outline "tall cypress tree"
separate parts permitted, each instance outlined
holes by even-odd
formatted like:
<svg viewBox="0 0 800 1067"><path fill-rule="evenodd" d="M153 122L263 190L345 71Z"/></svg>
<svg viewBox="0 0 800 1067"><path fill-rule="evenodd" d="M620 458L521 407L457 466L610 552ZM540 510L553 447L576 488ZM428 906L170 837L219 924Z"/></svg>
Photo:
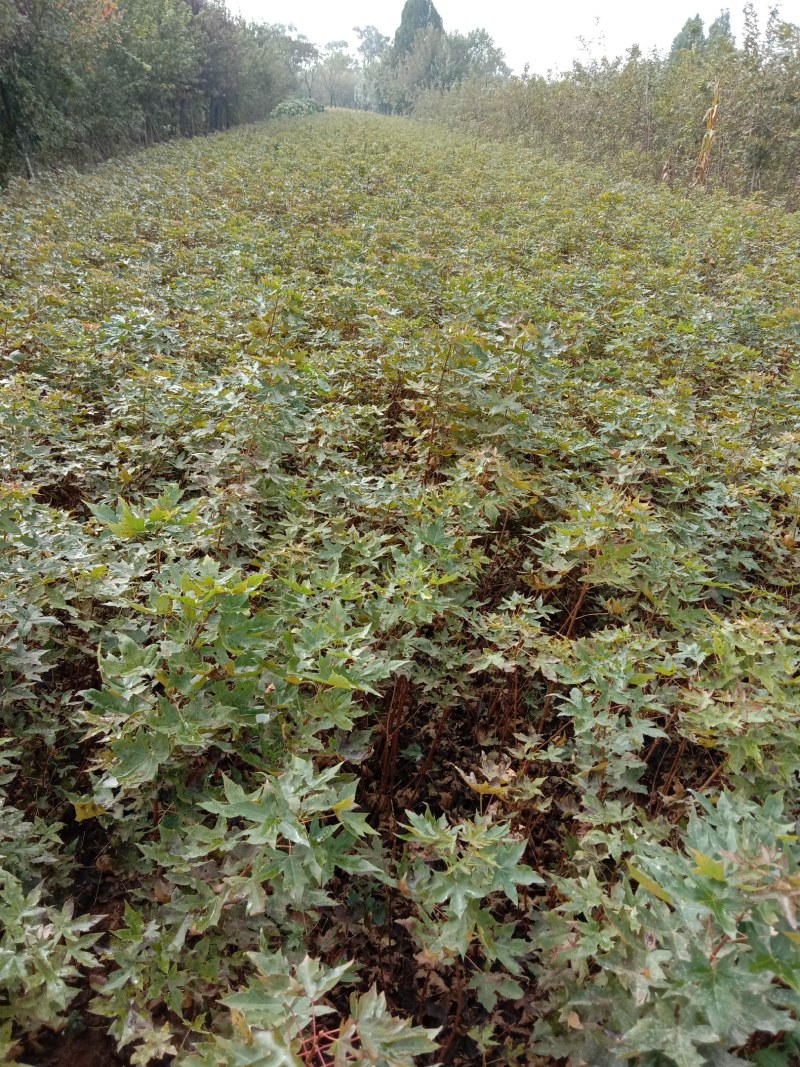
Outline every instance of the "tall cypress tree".
<svg viewBox="0 0 800 1067"><path fill-rule="evenodd" d="M707 44L726 44L732 47L736 44L732 32L730 14L729 10L725 9L709 27L707 39Z"/></svg>
<svg viewBox="0 0 800 1067"><path fill-rule="evenodd" d="M443 30L443 22L439 13L431 0L406 0L401 16L400 25L395 33L393 50L396 61L409 53L412 49L417 33L431 26L438 30Z"/></svg>
<svg viewBox="0 0 800 1067"><path fill-rule="evenodd" d="M702 20L699 15L692 18L687 19L682 28L672 43L670 55L674 57L682 51L696 51L702 48L705 43L704 25Z"/></svg>

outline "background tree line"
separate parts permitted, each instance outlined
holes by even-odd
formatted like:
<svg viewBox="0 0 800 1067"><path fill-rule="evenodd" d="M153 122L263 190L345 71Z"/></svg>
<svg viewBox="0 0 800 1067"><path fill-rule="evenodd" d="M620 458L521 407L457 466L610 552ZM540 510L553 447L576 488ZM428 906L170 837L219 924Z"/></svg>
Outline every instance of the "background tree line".
<svg viewBox="0 0 800 1067"><path fill-rule="evenodd" d="M0 0L0 177L65 160L82 161L103 157L122 147L214 130L267 117L279 99L303 95L325 106L353 107L436 120L493 139L516 139L561 157L611 164L636 177L661 177L673 184L691 184L702 144L707 149L702 184L739 193L766 191L800 208L800 29L774 11L763 28L751 4L746 5L743 40L735 41L727 11L706 28L699 16L686 21L668 53L645 55L634 45L623 58L580 60L563 76L511 75L503 54L484 29L448 33L432 0L406 0L393 40L373 26L355 27L359 43L354 56L344 40L318 47L286 26L248 23L231 15L220 0ZM703 122L719 88L718 107L710 140Z"/></svg>
<svg viewBox="0 0 800 1067"><path fill-rule="evenodd" d="M323 105L357 107L439 121L493 139L521 139L542 151L563 157L612 165L633 176L661 178L671 184L721 188L734 193L764 192L782 197L790 207L800 207L800 29L774 10L762 27L751 3L744 8L744 32L739 43L733 36L729 11L724 11L706 28L698 16L687 20L667 53L644 54L634 45L625 57L579 60L563 75L512 77L502 52L483 29L449 34L432 0L406 0L393 41L372 26L358 27L358 59L348 53L346 41L332 42L303 65L304 91Z"/></svg>
<svg viewBox="0 0 800 1067"><path fill-rule="evenodd" d="M219 0L0 0L0 177L69 159L78 162L100 158L131 144L147 144L178 135L192 135L266 117L278 100L297 91L299 71L318 55L313 45L284 26L251 24L232 16Z"/></svg>
<svg viewBox="0 0 800 1067"><path fill-rule="evenodd" d="M501 82L511 76L503 54L484 29L476 29L466 34L446 31L440 15L431 0L406 0L393 41L372 25L354 28L359 41L356 57L349 53L347 41L331 42L306 64L302 75L306 93L325 106L357 107L389 114L406 114L412 111L421 94L429 90L444 92L471 80Z"/></svg>
<svg viewBox="0 0 800 1067"><path fill-rule="evenodd" d="M764 192L782 197L790 207L800 208L800 29L773 10L765 26L761 26L752 4L746 5L742 41L735 41L727 10L706 30L699 16L688 20L676 37L668 54L644 54L635 46L623 58L576 61L568 72L555 78L524 74L520 77L470 78L448 87L429 86L416 93L413 109L415 116L444 122L478 135L498 139L521 139L549 154L619 166L627 173L686 186L697 180L695 169L706 129L706 119L717 89L719 102L703 184L735 193Z"/></svg>

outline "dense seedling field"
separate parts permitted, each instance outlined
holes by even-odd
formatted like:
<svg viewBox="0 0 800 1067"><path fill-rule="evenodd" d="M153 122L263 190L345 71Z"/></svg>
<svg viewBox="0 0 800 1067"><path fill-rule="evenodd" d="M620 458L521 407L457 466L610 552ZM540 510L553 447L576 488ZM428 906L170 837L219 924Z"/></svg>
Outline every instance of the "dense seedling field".
<svg viewBox="0 0 800 1067"><path fill-rule="evenodd" d="M331 113L150 151L83 176L62 176L10 189L1 204L1 573L0 1060L27 1064L174 1063L189 1067L374 1064L792 1065L800 1048L799 639L800 577L800 219L758 205L625 184L396 120Z"/></svg>

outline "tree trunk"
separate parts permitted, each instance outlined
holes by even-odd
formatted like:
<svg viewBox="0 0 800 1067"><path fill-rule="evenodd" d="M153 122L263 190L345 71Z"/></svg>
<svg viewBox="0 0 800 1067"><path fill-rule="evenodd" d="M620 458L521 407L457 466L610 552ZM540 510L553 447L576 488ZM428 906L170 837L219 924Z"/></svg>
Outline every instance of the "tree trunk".
<svg viewBox="0 0 800 1067"><path fill-rule="evenodd" d="M16 117L7 83L0 78L0 102L2 106L3 125L8 139L16 144L24 166L27 178L32 181L35 176L24 142L17 117Z"/></svg>

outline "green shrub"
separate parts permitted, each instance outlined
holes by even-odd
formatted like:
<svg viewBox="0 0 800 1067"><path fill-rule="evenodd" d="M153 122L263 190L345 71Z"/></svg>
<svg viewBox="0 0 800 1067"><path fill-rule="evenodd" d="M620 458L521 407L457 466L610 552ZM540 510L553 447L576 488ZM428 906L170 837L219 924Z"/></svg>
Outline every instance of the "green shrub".
<svg viewBox="0 0 800 1067"><path fill-rule="evenodd" d="M282 101L274 107L271 113L271 118L287 118L305 116L317 113L324 111L324 107L315 100L308 98L301 99L291 99Z"/></svg>

